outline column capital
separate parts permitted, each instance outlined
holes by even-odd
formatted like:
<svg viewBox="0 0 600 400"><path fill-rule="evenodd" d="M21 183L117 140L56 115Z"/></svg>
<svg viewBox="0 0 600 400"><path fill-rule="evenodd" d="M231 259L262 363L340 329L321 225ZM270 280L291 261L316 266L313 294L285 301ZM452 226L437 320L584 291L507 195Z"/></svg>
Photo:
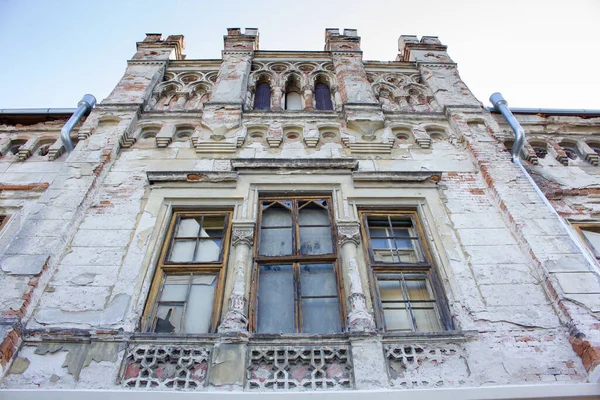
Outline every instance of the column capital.
<svg viewBox="0 0 600 400"><path fill-rule="evenodd" d="M232 246L236 247L241 244L244 244L251 248L254 242L254 238L255 222L246 222L234 221L232 225Z"/></svg>
<svg viewBox="0 0 600 400"><path fill-rule="evenodd" d="M350 242L354 243L356 247L360 245L360 225L359 221L352 220L350 221L337 221L338 239L338 245L342 246Z"/></svg>

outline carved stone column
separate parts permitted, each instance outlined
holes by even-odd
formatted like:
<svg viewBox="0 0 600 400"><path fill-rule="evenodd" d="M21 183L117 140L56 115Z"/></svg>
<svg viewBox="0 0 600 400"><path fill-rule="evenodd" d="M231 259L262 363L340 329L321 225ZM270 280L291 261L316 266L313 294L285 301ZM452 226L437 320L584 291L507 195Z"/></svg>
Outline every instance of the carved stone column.
<svg viewBox="0 0 600 400"><path fill-rule="evenodd" d="M176 96L177 98L176 103L173 108L173 110L183 110L189 94L186 92L177 92Z"/></svg>
<svg viewBox="0 0 600 400"><path fill-rule="evenodd" d="M348 298L351 308L347 316L348 326L348 331L353 332L375 333L376 328L373 316L367 309L366 302L366 297L363 292L360 274L358 269L357 254L357 248L360 244L360 236L359 223L355 221L338 222L338 243L341 249L342 261L345 270L349 279L350 293Z"/></svg>
<svg viewBox="0 0 600 400"><path fill-rule="evenodd" d="M331 86L331 90L334 100L333 104L336 111L341 111L343 106L342 98L340 93L339 86L335 85Z"/></svg>
<svg viewBox="0 0 600 400"><path fill-rule="evenodd" d="M234 255L235 259L234 268L233 288L228 303L228 310L218 329L218 333L235 334L247 334L248 318L246 314L246 301L245 297L246 289L246 271L249 270L248 266L251 261L251 250L253 245L254 235L254 223L238 223L233 226L232 233L232 242Z"/></svg>
<svg viewBox="0 0 600 400"><path fill-rule="evenodd" d="M314 110L313 101L313 91L312 86L308 85L304 86L303 89L304 111L310 111Z"/></svg>
<svg viewBox="0 0 600 400"><path fill-rule="evenodd" d="M271 110L276 111L281 111L282 109L283 97L283 90L282 88L278 86L273 86L272 89Z"/></svg>

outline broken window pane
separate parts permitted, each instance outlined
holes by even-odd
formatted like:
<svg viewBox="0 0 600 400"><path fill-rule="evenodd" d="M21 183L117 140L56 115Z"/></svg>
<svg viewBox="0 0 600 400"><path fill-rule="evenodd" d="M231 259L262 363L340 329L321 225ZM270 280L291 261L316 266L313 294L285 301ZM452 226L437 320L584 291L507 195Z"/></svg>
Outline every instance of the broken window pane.
<svg viewBox="0 0 600 400"><path fill-rule="evenodd" d="M339 306L337 297L325 298L302 298L302 333L334 333L341 332L341 328L339 314Z"/></svg>
<svg viewBox="0 0 600 400"><path fill-rule="evenodd" d="M186 298L188 289L189 281L189 275L178 276L180 275L173 276L168 276L165 280L165 282L159 302L168 302L177 301L184 302Z"/></svg>
<svg viewBox="0 0 600 400"><path fill-rule="evenodd" d="M193 238L197 237L199 228L200 226L199 222L200 218L181 218L179 222L179 227L178 225L176 237L184 237Z"/></svg>
<svg viewBox="0 0 600 400"><path fill-rule="evenodd" d="M214 294L218 278L214 275L198 275L193 278L187 306L186 313L184 320L184 333L205 333L209 332L211 322L213 305Z"/></svg>
<svg viewBox="0 0 600 400"><path fill-rule="evenodd" d="M154 331L157 333L177 333L180 329L184 305L160 305L157 310L155 327Z"/></svg>
<svg viewBox="0 0 600 400"><path fill-rule="evenodd" d="M221 253L220 251L221 247L221 239L216 239L214 240L200 240L198 244L198 248L194 260L196 262L206 262L219 261Z"/></svg>
<svg viewBox="0 0 600 400"><path fill-rule="evenodd" d="M176 262L189 262L193 260L195 246L196 244L196 240L175 240L173 244L169 261Z"/></svg>
<svg viewBox="0 0 600 400"><path fill-rule="evenodd" d="M291 333L296 332L295 323L294 290L293 274L292 265L268 265L266 266L260 266L258 289L257 332L262 333Z"/></svg>

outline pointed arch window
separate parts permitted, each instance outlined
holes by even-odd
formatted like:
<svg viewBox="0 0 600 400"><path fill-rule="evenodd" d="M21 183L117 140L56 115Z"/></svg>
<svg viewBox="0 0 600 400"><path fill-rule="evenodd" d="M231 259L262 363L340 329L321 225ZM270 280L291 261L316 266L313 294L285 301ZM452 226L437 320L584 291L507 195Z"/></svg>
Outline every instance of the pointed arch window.
<svg viewBox="0 0 600 400"><path fill-rule="evenodd" d="M256 85L256 88L254 102L254 110L270 110L271 94L271 85L267 82L261 82Z"/></svg>
<svg viewBox="0 0 600 400"><path fill-rule="evenodd" d="M303 110L302 98L301 94L299 81L297 77L291 74L286 84L285 107L286 110Z"/></svg>
<svg viewBox="0 0 600 400"><path fill-rule="evenodd" d="M295 198L279 199L264 199L260 201L259 243L255 250L255 264L253 277L252 326L257 333L335 333L342 331L344 313L340 295L341 291L332 218L329 207L331 198Z"/></svg>
<svg viewBox="0 0 600 400"><path fill-rule="evenodd" d="M333 106L331 98L331 94L330 87L326 84L321 82L317 82L315 86L315 92L316 110L333 110Z"/></svg>

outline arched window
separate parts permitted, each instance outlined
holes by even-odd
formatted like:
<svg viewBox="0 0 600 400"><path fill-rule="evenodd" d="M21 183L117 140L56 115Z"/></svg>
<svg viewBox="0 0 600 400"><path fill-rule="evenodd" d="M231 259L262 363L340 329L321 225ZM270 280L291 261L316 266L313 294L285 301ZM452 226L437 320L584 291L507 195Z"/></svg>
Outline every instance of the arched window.
<svg viewBox="0 0 600 400"><path fill-rule="evenodd" d="M333 106L331 98L331 94L329 86L324 83L320 82L315 84L315 92L316 110L333 110Z"/></svg>
<svg viewBox="0 0 600 400"><path fill-rule="evenodd" d="M257 84L255 93L254 104L254 110L270 110L271 88L269 82L261 82Z"/></svg>
<svg viewBox="0 0 600 400"><path fill-rule="evenodd" d="M291 75L288 80L286 84L285 109L288 110L303 110L302 97L300 91L300 85L297 78L293 75Z"/></svg>

